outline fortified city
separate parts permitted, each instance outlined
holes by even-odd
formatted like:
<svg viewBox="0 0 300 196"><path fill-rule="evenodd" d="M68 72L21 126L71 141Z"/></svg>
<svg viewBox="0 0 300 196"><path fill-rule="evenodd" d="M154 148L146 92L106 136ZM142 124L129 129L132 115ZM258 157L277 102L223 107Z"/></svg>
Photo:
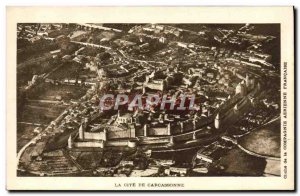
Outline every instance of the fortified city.
<svg viewBox="0 0 300 196"><path fill-rule="evenodd" d="M18 176L75 176L114 177L217 176L280 176L280 26L276 24L109 24L75 23L18 23L17 29L17 142Z"/></svg>

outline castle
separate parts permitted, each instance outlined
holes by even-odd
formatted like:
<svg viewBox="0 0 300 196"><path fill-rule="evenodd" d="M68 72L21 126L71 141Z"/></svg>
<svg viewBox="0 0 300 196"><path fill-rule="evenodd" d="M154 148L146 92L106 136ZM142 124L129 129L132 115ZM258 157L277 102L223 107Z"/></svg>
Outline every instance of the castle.
<svg viewBox="0 0 300 196"><path fill-rule="evenodd" d="M87 118L80 126L78 132L75 136L70 135L68 142L68 148L83 148L87 147L92 148L103 148L106 146L124 146L135 147L140 137L146 143L154 138L163 138L168 139L169 143L173 144L175 139L185 141L183 140L197 139L197 136L203 132L202 128L207 124L213 122L212 120L213 116L208 117L210 118L201 119L196 116L192 119L176 122L167 122L163 120L164 122L158 125L154 125L150 123L145 124L141 127L135 123L137 121L134 114L128 113L122 115L118 112L113 125L108 126L99 128L100 127L89 130L87 129L89 122ZM215 130L220 130L220 122L219 113L214 118ZM141 131L137 131L140 127Z"/></svg>

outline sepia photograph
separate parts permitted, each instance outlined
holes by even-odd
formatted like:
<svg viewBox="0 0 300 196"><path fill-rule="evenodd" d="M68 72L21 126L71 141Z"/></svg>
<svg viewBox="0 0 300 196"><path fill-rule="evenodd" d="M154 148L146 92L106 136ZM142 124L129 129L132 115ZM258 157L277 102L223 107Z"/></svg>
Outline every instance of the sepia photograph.
<svg viewBox="0 0 300 196"><path fill-rule="evenodd" d="M48 23L18 23L17 28L17 133L18 176L118 176L153 176L157 177L174 176L280 176L280 24L130 24Z"/></svg>
<svg viewBox="0 0 300 196"><path fill-rule="evenodd" d="M15 119L10 119L14 124L14 139L15 178L40 180L61 177L72 179L95 177L104 181L111 178L114 188L126 189L137 187L141 189L186 189L185 178L195 182L199 179L230 177L240 178L255 177L263 181L289 179L288 173L293 171L293 153L286 149L293 149L293 129L287 128L293 125L293 91L293 59L288 59L283 51L293 52L293 48L284 49L283 40L294 32L292 28L287 34L281 21L275 22L261 22L248 20L244 22L221 22L208 20L179 22L142 21L128 22L120 20L116 22L98 21L85 19L77 22L69 21L58 22L16 21L14 28L15 38L14 56L15 68L14 73L15 83L14 95ZM123 184L133 177L153 180L144 184L135 182ZM168 179L175 179L176 183L167 183ZM158 183L155 179L164 179L164 183ZM117 179L124 179L121 184Z"/></svg>

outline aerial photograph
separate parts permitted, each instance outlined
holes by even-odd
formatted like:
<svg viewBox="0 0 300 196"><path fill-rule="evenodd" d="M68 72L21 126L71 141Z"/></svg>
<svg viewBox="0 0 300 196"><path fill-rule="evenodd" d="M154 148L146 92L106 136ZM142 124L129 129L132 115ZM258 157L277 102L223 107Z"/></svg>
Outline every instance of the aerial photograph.
<svg viewBox="0 0 300 196"><path fill-rule="evenodd" d="M175 23L42 23L17 23L17 71L17 78L17 136L16 140L17 176L22 177L193 177L218 176L244 176L281 177L281 109L280 24L261 24Z"/></svg>

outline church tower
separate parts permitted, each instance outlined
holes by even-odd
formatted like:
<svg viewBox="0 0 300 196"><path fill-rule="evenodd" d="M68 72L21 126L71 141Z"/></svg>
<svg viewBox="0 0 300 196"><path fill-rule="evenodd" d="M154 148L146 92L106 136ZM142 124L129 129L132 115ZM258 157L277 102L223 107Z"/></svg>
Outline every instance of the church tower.
<svg viewBox="0 0 300 196"><path fill-rule="evenodd" d="M144 126L144 136L147 137L148 135L148 125L146 123Z"/></svg>
<svg viewBox="0 0 300 196"><path fill-rule="evenodd" d="M103 133L103 141L106 141L107 139L107 132L106 128L104 128Z"/></svg>
<svg viewBox="0 0 300 196"><path fill-rule="evenodd" d="M79 130L79 139L83 140L84 138L84 133L83 124L81 124Z"/></svg>
<svg viewBox="0 0 300 196"><path fill-rule="evenodd" d="M180 132L183 133L184 131L184 126L183 122L178 123L180 124Z"/></svg>
<svg viewBox="0 0 300 196"><path fill-rule="evenodd" d="M215 118L214 123L216 129L219 129L220 127L220 118L219 113L218 113Z"/></svg>
<svg viewBox="0 0 300 196"><path fill-rule="evenodd" d="M68 139L68 147L70 150L73 146L72 140L72 136L71 133Z"/></svg>
<svg viewBox="0 0 300 196"><path fill-rule="evenodd" d="M167 126L167 135L171 135L171 125L170 122Z"/></svg>

